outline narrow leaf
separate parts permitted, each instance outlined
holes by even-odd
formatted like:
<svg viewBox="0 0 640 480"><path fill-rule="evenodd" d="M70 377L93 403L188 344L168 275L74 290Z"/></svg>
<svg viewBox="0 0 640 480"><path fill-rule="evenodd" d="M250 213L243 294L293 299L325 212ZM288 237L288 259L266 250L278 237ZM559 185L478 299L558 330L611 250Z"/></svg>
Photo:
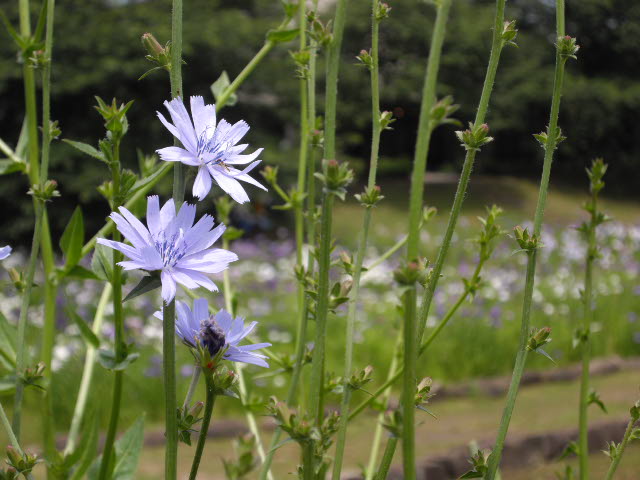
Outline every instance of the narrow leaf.
<svg viewBox="0 0 640 480"><path fill-rule="evenodd" d="M161 279L157 276L144 276L141 280L129 293L122 302L125 302L143 294L154 290L161 287Z"/></svg>
<svg viewBox="0 0 640 480"><path fill-rule="evenodd" d="M66 312L69 317L79 329L82 336L86 342L95 348L99 348L100 344L100 340L87 324L71 307L66 307Z"/></svg>
<svg viewBox="0 0 640 480"><path fill-rule="evenodd" d="M85 154L92 157L104 162L107 163L107 160L103 153L98 150L94 147L88 144L81 142L65 139L63 141L68 144Z"/></svg>
<svg viewBox="0 0 640 480"><path fill-rule="evenodd" d="M79 206L77 206L69 222L66 227L60 240L60 246L65 256L66 261L65 266L68 269L72 268L78 263L81 258L81 254L84 243L84 238L85 234L84 227L84 222L82 212Z"/></svg>
<svg viewBox="0 0 640 480"><path fill-rule="evenodd" d="M91 263L91 268L94 274L100 279L106 281L111 282L111 279L113 271L113 250L102 245L96 244Z"/></svg>
<svg viewBox="0 0 640 480"><path fill-rule="evenodd" d="M293 40L297 37L299 33L299 28L284 30L271 30L267 32L267 40L276 43L283 43L288 42Z"/></svg>

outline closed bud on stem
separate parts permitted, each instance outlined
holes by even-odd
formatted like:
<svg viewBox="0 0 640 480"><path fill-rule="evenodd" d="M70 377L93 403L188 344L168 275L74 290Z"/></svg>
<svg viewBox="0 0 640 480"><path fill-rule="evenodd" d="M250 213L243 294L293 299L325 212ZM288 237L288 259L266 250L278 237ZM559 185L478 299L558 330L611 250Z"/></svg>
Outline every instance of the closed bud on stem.
<svg viewBox="0 0 640 480"><path fill-rule="evenodd" d="M517 225L514 229L514 235L517 242L521 249L527 251L532 251L539 248L543 246L539 239L537 235L530 233L527 228L523 228Z"/></svg>
<svg viewBox="0 0 640 480"><path fill-rule="evenodd" d="M631 407L630 411L630 415L633 421L635 422L639 420L640 420L640 400L639 400Z"/></svg>
<svg viewBox="0 0 640 480"><path fill-rule="evenodd" d="M518 31L515 27L516 27L516 21L505 21L503 25L502 37L503 45L509 45L517 47L517 45L514 41L517 35Z"/></svg>
<svg viewBox="0 0 640 480"><path fill-rule="evenodd" d="M379 2L376 8L375 17L376 21L379 22L388 17L390 12L392 9L387 3Z"/></svg>
<svg viewBox="0 0 640 480"><path fill-rule="evenodd" d="M45 67L49 62L49 58L46 54L45 50L41 49L37 49L39 50L34 50L28 60L29 66L35 69L41 69Z"/></svg>
<svg viewBox="0 0 640 480"><path fill-rule="evenodd" d="M395 122L392 112L388 111L383 111L380 116L379 123L382 130L391 130L391 127L388 126L392 123Z"/></svg>
<svg viewBox="0 0 640 480"><path fill-rule="evenodd" d="M145 58L151 62L157 65L156 69L159 68L170 71L171 67L171 60L170 43L163 46L159 43L152 33L146 33L142 35L141 40L143 46L147 53Z"/></svg>
<svg viewBox="0 0 640 480"><path fill-rule="evenodd" d="M420 406L424 404L428 403L429 399L435 396L431 392L433 382L430 377L424 377L416 387L415 399L414 401L416 406Z"/></svg>
<svg viewBox="0 0 640 480"><path fill-rule="evenodd" d="M456 119L450 117L459 109L459 105L453 103L453 96L446 96L435 103L431 109L430 114L430 124L429 128L432 130L441 125L447 124L451 124L459 126L462 126L461 122Z"/></svg>
<svg viewBox="0 0 640 480"><path fill-rule="evenodd" d="M489 128L486 123L480 125L476 127L471 123L469 123L469 129L462 131L456 131L456 135L461 142L461 145L468 151L478 151L483 146L493 141L493 137L488 136Z"/></svg>
<svg viewBox="0 0 640 480"><path fill-rule="evenodd" d="M13 446L9 445L6 450L8 459L7 462L10 467L16 470L17 473L25 476L30 473L39 461L36 455L26 452L22 454L17 451Z"/></svg>
<svg viewBox="0 0 640 480"><path fill-rule="evenodd" d="M54 180L48 180L42 185L36 184L32 185L31 189L27 193L33 196L37 199L43 202L47 202L52 200L53 198L60 197L60 193L57 189L57 182Z"/></svg>
<svg viewBox="0 0 640 480"><path fill-rule="evenodd" d="M361 370L351 375L348 384L349 387L354 390L358 390L362 388L366 384L370 382L372 379L373 366L369 365Z"/></svg>
<svg viewBox="0 0 640 480"><path fill-rule="evenodd" d="M576 42L576 38L567 35L563 37L559 37L557 41L556 46L558 53L563 60L566 60L570 58L577 59L576 55L580 47Z"/></svg>
<svg viewBox="0 0 640 480"><path fill-rule="evenodd" d="M597 194L604 188L605 184L603 178L609 166L604 162L602 158L596 158L592 163L591 168L587 168L587 174L589 178L590 182L590 192L593 194Z"/></svg>
<svg viewBox="0 0 640 480"><path fill-rule="evenodd" d="M362 49L359 54L355 58L360 62L356 65L359 65L367 68L370 72L373 68L373 59L369 51Z"/></svg>
<svg viewBox="0 0 640 480"><path fill-rule="evenodd" d="M355 195L355 198L360 202L363 207L369 208L373 207L381 200L385 198L381 193L381 188L377 185L370 187L366 187L362 193Z"/></svg>
<svg viewBox="0 0 640 480"><path fill-rule="evenodd" d="M429 279L429 272L427 271L428 261L425 259L418 259L401 264L394 272L394 278L400 285L411 286L416 284L414 283L420 283L424 285Z"/></svg>
<svg viewBox="0 0 640 480"><path fill-rule="evenodd" d="M471 470L458 478L462 479L479 478L484 478L486 473L488 472L488 460L491 453L490 449L482 449L484 450L479 450L470 458L469 462L472 466L472 470Z"/></svg>
<svg viewBox="0 0 640 480"><path fill-rule="evenodd" d="M346 192L346 188L353 180L353 171L349 168L347 163L339 163L336 159L323 160L323 173L316 173L315 175L324 185L325 192L335 195L342 200L344 200Z"/></svg>
<svg viewBox="0 0 640 480"><path fill-rule="evenodd" d="M312 11L307 16L308 22L310 27L309 32L310 37L320 45L325 46L329 45L332 41L333 37L331 29L331 22L329 21L326 25L321 22L316 13Z"/></svg>
<svg viewBox="0 0 640 480"><path fill-rule="evenodd" d="M105 122L104 125L107 131L107 138L112 142L117 142L128 132L128 122L126 116L126 114L133 104L133 100L125 104L118 105L115 98L112 99L112 103L110 104L105 103L100 97L95 96L98 105L94 107L100 114L103 118Z"/></svg>
<svg viewBox="0 0 640 480"><path fill-rule="evenodd" d="M551 341L550 335L551 333L551 327L543 327L533 331L529 339L528 344L528 350L534 351L545 345Z"/></svg>
<svg viewBox="0 0 640 480"><path fill-rule="evenodd" d="M23 292L26 285L21 272L19 272L14 268L8 269L8 272L11 280L15 287L18 292Z"/></svg>

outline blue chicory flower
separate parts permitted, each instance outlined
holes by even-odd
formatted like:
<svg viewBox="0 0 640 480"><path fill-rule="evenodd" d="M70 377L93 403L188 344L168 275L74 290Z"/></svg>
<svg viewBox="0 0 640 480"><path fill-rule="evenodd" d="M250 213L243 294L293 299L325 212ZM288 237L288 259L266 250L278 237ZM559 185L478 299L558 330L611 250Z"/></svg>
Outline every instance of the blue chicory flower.
<svg viewBox="0 0 640 480"><path fill-rule="evenodd" d="M168 200L160 210L158 196L149 196L147 203L147 222L148 228L124 207L120 207L120 214L113 212L110 217L131 245L101 238L96 241L100 244L118 250L128 257L128 261L118 262L126 270L138 269L153 272L160 272L162 287L162 298L167 303L175 298L177 282L190 290L201 286L211 291L216 291L217 287L207 275L221 272L228 268L228 264L239 259L235 253L222 249L211 249L211 245L222 235L226 228L222 223L214 228L214 218L206 214L194 225L196 206L184 203L177 214L173 199Z"/></svg>
<svg viewBox="0 0 640 480"><path fill-rule="evenodd" d="M253 351L271 346L271 343L259 343L240 346L238 344L252 332L258 323L254 321L245 327L244 319L240 317L233 318L224 308L212 316L209 312L207 299L203 298L194 300L192 311L186 303L180 301L176 301L176 334L188 347L195 348L199 346L206 347L212 358L222 349L226 349L223 358L230 361L252 364L268 368L267 357ZM162 312L158 311L153 315L157 318L162 319Z"/></svg>
<svg viewBox="0 0 640 480"><path fill-rule="evenodd" d="M4 246L6 247L0 247L0 260L4 260L5 259L11 254L12 250L13 249L9 246Z"/></svg>
<svg viewBox="0 0 640 480"><path fill-rule="evenodd" d="M241 120L232 125L223 119L216 124L216 105L205 105L202 96L192 96L190 100L191 118L179 96L164 104L170 114L173 124L169 123L161 113L157 112L158 117L163 124L182 144L184 148L173 146L156 150L163 161L177 161L186 165L198 167L198 173L193 185L192 195L202 201L210 191L213 180L238 203L249 202L249 197L238 180L246 182L265 190L267 189L247 174L261 162L257 158L264 149L261 148L248 155L241 154L249 144L236 145L249 130L247 123ZM242 171L232 166L248 164Z"/></svg>

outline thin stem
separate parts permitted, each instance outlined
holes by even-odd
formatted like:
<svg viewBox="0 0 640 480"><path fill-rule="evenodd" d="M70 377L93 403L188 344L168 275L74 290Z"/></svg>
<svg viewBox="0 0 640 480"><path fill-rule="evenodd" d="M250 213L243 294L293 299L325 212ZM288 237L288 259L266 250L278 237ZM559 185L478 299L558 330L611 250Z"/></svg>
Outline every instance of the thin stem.
<svg viewBox="0 0 640 480"><path fill-rule="evenodd" d="M183 97L182 72L182 52L183 4L182 0L173 0L172 8L171 41L171 65L170 72L171 94L172 98ZM184 167L180 162L176 162L174 169L173 192L173 198L176 204L177 208L180 208L184 200L185 184L185 176ZM174 143L178 144L177 138Z"/></svg>
<svg viewBox="0 0 640 480"><path fill-rule="evenodd" d="M346 18L346 0L337 0L337 4L333 27L333 38L328 48L325 101L325 110L324 155L325 160L335 159L336 155L335 141L336 133L336 112L338 81L341 48Z"/></svg>
<svg viewBox="0 0 640 480"><path fill-rule="evenodd" d="M189 476L189 480L195 480L196 478L202 455L207 437L213 409L215 402L216 396L214 392L213 378L211 373L207 372L205 375L206 389L206 394L205 407L195 452Z"/></svg>
<svg viewBox="0 0 640 480"><path fill-rule="evenodd" d="M339 480L341 475L348 424L348 418L352 389L348 383L352 368L354 346L355 326L357 315L360 290L360 283L365 252L367 247L372 214L372 207L365 207L362 232L357 250L352 278L351 298L348 308L346 330L344 371L343 378L343 393L340 410L341 414L334 458L332 477L335 480ZM379 20L376 15L379 0L372 0L372 20L371 73L370 77L372 101L371 105L372 123L372 139L368 180L368 189L374 188L376 181L381 130L380 118L379 67Z"/></svg>
<svg viewBox="0 0 640 480"><path fill-rule="evenodd" d="M367 267L367 270L371 270L375 268L381 264L389 258L406 244L408 239L408 235L405 235Z"/></svg>
<svg viewBox="0 0 640 480"><path fill-rule="evenodd" d="M164 303L163 314L163 372L165 396L165 435L166 439L165 450L165 480L176 480L177 472L177 464L178 432L176 407L177 403L176 394L175 351L175 299L168 304Z"/></svg>
<svg viewBox="0 0 640 480"><path fill-rule="evenodd" d="M194 395L198 385L201 372L202 371L200 366L196 365L193 372L191 381L186 395L183 404L183 411L185 412L189 409L193 396Z"/></svg>
<svg viewBox="0 0 640 480"><path fill-rule="evenodd" d="M591 218L588 228L588 242L585 263L585 273L583 299L584 307L581 350L582 362L581 382L579 406L579 432L578 451L580 471L580 480L589 480L589 455L588 432L588 416L590 381L591 334L590 330L594 315L593 296L593 267L597 246L596 239L597 217L597 206L598 194L597 190L593 189L591 203Z"/></svg>
<svg viewBox="0 0 640 480"><path fill-rule="evenodd" d="M115 333L114 344L116 361L121 362L126 357L126 349L122 300L122 269L118 264L122 259L122 255L114 250L112 268L113 272L111 281L113 293L114 327ZM106 480L109 476L117 431L120 411L123 383L123 370L117 370L114 374L114 383L110 419L106 436L102 460L99 473L99 480ZM119 140L115 140L113 148L114 157L111 165L113 189L113 195L112 210L117 210L119 206L115 199L119 197L121 167L119 159ZM114 230L112 237L114 241L121 241L120 231Z"/></svg>
<svg viewBox="0 0 640 480"><path fill-rule="evenodd" d="M44 208L39 200L36 206L36 218L31 250L22 298L21 308L18 323L17 338L16 343L17 347L16 358L16 390L14 402L13 421L12 420L13 430L17 439L20 439L21 414L24 389L24 384L22 378L24 372L26 361L26 331L28 319L28 313L38 256L43 219Z"/></svg>
<svg viewBox="0 0 640 480"><path fill-rule="evenodd" d="M326 325L329 303L329 280L332 218L332 212L334 199L332 194L324 191L322 204L318 266L319 270L318 276L317 297L315 316L316 324L316 331L312 361L309 395L309 409L318 426L322 423L324 415L323 399Z"/></svg>
<svg viewBox="0 0 640 480"><path fill-rule="evenodd" d="M452 0L443 0L438 6L423 88L418 130L411 182L409 210L409 225L407 245L407 261L414 261L417 257L424 188L424 178L432 129L430 114L434 102L441 54L450 7ZM416 287L414 284L404 296L404 369L402 407L403 429L402 442L404 477L415 478L415 423L414 398L416 367L416 345L419 340L416 337Z"/></svg>
<svg viewBox="0 0 640 480"><path fill-rule="evenodd" d="M65 449L64 451L65 455L72 453L75 449L88 400L96 362L95 361L97 350L92 345L88 345L81 381L78 394ZM105 310L111 295L112 287L109 282L104 287L97 306L92 327L93 333L99 336L101 332L104 319Z"/></svg>
<svg viewBox="0 0 640 480"><path fill-rule="evenodd" d="M622 458L624 452L629 442L634 428L635 420L632 418L628 424L624 434L623 439L621 443L617 449L616 456L612 460L608 470L605 476L605 480L612 480Z"/></svg>
<svg viewBox="0 0 640 480"><path fill-rule="evenodd" d="M375 477L375 480L386 480L390 469L391 465L397 446L398 438L394 436L390 436L388 440L383 455L381 462Z"/></svg>
<svg viewBox="0 0 640 480"><path fill-rule="evenodd" d="M488 467L487 480L494 480L500 463L501 456L520 384L526 362L532 298L534 285L537 254L537 250L530 250L528 254L527 274L526 275L519 346L503 413L494 448L489 459ZM559 110L563 83L565 60L556 48L556 63L549 126L549 131L545 149L543 168L534 223L534 236L539 238L545 209L553 154L558 140L557 130ZM556 5L557 37L564 36L564 0L557 0Z"/></svg>

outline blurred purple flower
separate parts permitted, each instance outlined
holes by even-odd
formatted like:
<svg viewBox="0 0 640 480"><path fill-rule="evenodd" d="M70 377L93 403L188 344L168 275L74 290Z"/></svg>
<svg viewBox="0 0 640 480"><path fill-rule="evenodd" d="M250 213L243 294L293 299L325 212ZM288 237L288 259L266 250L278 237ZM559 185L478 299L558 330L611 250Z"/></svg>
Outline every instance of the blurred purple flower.
<svg viewBox="0 0 640 480"><path fill-rule="evenodd" d="M4 260L5 259L11 254L12 250L13 249L9 246L4 246L6 247L0 247L0 260Z"/></svg>

